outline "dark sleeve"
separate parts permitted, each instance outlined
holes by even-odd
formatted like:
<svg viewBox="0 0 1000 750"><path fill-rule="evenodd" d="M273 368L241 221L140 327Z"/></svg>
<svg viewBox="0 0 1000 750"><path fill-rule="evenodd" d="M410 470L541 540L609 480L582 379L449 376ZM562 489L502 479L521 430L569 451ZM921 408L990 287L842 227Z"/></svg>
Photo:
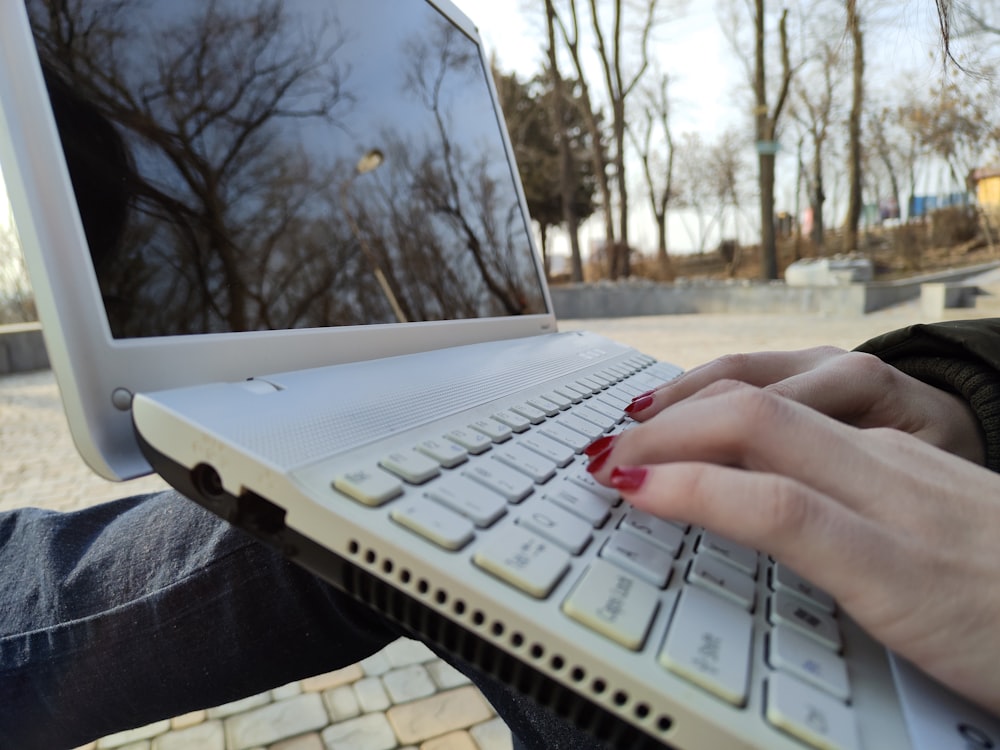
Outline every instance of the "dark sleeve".
<svg viewBox="0 0 1000 750"><path fill-rule="evenodd" d="M987 468L1000 472L1000 318L987 319L954 321L931 324L918 324L884 334L861 345L858 351L871 353L910 376L961 396L969 403L981 424L985 442Z"/></svg>

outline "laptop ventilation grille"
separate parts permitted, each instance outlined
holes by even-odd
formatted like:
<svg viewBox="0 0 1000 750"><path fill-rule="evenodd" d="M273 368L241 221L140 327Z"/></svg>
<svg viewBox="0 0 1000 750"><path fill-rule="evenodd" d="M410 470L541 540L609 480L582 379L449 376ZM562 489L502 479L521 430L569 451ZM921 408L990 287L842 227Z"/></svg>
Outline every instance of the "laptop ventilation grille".
<svg viewBox="0 0 1000 750"><path fill-rule="evenodd" d="M374 550L351 540L347 550L355 563L342 572L341 583L349 593L456 656L509 685L602 741L632 750L662 750L663 745L599 706L607 700L622 714L630 713L634 720L655 734L665 734L672 726L672 719L665 715L654 716L648 703L634 702L627 691L615 688L603 677L590 675L584 666L570 663L560 654L550 652L544 644L529 641L522 633L509 629L501 619L492 619L481 610L469 607L464 600L450 596L447 590L437 587ZM564 676L576 687L576 692L551 678L546 672ZM391 578L411 594L404 594L369 571ZM429 601L451 612L448 618L419 600ZM589 705L578 699L577 692L591 696L594 703ZM515 651L522 659L511 657L500 645ZM464 628L452 620L464 622Z"/></svg>

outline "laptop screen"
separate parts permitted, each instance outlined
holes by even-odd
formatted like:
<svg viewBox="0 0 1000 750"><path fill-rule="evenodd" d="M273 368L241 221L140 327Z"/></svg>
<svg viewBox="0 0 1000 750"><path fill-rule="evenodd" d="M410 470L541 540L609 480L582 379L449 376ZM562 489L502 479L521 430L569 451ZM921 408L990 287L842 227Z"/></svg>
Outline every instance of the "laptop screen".
<svg viewBox="0 0 1000 750"><path fill-rule="evenodd" d="M170 0L26 0L31 22L112 334L118 338L464 319L546 313L544 291L501 127L477 44L428 3L391 0L336 2L329 0Z"/></svg>

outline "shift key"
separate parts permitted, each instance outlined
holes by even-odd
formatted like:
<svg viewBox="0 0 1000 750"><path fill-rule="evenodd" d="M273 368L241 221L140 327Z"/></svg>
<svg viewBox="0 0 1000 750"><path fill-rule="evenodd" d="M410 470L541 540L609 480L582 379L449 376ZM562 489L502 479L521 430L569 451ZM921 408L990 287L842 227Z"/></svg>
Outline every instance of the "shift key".
<svg viewBox="0 0 1000 750"><path fill-rule="evenodd" d="M682 593L659 659L662 666L734 705L741 706L746 703L753 625L752 616L744 609L710 592L691 586Z"/></svg>

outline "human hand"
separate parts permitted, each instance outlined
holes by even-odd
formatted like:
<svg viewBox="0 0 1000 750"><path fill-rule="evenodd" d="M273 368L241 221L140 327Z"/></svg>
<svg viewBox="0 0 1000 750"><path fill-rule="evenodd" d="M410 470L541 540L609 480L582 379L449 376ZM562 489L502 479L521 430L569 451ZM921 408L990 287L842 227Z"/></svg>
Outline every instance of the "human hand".
<svg viewBox="0 0 1000 750"><path fill-rule="evenodd" d="M985 449L979 423L966 401L955 395L912 378L870 354L846 351L833 347L819 347L792 352L766 352L725 356L693 369L658 389L649 400L629 412L638 421L647 420L662 410L687 398L711 395L716 392L714 384L737 381L760 387L813 408L843 422L859 427L889 427L909 433L931 444L980 464L985 462Z"/></svg>
<svg viewBox="0 0 1000 750"><path fill-rule="evenodd" d="M877 639L947 685L996 712L1000 712L1000 640L996 636L1000 613L1000 476L894 429L857 429L764 389L731 382L717 384L711 394L685 400L593 448L590 468L599 482L616 487L633 506L660 516L699 525L773 556L834 596L844 610Z"/></svg>

